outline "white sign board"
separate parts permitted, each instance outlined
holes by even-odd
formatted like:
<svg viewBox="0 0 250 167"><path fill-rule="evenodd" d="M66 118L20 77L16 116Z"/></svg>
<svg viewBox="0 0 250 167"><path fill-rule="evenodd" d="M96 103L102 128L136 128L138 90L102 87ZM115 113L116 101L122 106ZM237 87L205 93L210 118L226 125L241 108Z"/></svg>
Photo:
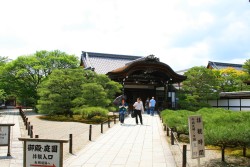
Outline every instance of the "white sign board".
<svg viewBox="0 0 250 167"><path fill-rule="evenodd" d="M190 116L189 119L189 137L190 141L191 155L192 159L203 157L205 157L205 146L204 139L203 128L203 124L202 117L200 116Z"/></svg>
<svg viewBox="0 0 250 167"><path fill-rule="evenodd" d="M0 145L8 145L8 143L9 139L8 141L9 135L9 126L0 126Z"/></svg>
<svg viewBox="0 0 250 167"><path fill-rule="evenodd" d="M47 142L31 141L27 141L26 144L26 166L29 167L60 167L60 143Z"/></svg>

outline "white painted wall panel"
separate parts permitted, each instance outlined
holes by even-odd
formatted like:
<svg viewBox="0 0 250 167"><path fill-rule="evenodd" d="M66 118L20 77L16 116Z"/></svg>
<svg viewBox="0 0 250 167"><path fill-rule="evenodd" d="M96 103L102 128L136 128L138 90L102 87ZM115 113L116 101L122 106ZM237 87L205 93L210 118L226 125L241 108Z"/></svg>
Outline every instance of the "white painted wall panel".
<svg viewBox="0 0 250 167"><path fill-rule="evenodd" d="M218 106L228 106L228 100L226 99L221 99L220 101L219 99Z"/></svg>
<svg viewBox="0 0 250 167"><path fill-rule="evenodd" d="M241 105L244 106L250 106L250 99L241 99Z"/></svg>
<svg viewBox="0 0 250 167"><path fill-rule="evenodd" d="M229 99L229 106L240 106L240 99Z"/></svg>

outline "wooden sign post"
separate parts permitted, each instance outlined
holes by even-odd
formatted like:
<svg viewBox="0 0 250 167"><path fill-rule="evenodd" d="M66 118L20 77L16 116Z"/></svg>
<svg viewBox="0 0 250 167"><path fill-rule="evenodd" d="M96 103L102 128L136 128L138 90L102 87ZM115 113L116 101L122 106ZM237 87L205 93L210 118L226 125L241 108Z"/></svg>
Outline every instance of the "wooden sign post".
<svg viewBox="0 0 250 167"><path fill-rule="evenodd" d="M190 116L189 119L189 136L190 142L191 154L191 158L193 159L197 159L198 163L198 167L200 166L200 159L201 157L205 157L205 145L204 141L203 124L202 117L200 116Z"/></svg>
<svg viewBox="0 0 250 167"><path fill-rule="evenodd" d="M24 150L23 167L62 167L63 165L63 143L67 143L69 141L67 140L62 140L46 139L26 138L19 138L20 141L24 141L24 145L23 150Z"/></svg>
<svg viewBox="0 0 250 167"><path fill-rule="evenodd" d="M11 156L10 151L10 136L11 130L10 126L14 126L16 124L0 124L0 146L8 146L8 149L7 156Z"/></svg>

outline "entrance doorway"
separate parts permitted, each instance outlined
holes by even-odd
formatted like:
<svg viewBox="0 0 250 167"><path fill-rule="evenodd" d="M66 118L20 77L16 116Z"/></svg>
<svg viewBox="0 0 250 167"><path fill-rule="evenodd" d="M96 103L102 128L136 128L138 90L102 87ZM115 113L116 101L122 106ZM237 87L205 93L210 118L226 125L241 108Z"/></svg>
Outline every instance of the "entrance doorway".
<svg viewBox="0 0 250 167"><path fill-rule="evenodd" d="M129 111L133 110L133 105L136 101L139 96L141 98L145 108L145 102L147 98L150 98L150 100L152 96L155 96L155 90L149 89L125 89L125 92L124 93L127 97L127 102L129 106Z"/></svg>

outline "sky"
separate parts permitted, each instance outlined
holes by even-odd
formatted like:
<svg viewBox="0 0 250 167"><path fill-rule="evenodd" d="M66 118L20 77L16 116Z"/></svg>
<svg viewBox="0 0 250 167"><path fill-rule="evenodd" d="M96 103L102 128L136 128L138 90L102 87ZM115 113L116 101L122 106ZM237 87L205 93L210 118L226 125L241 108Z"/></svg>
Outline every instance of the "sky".
<svg viewBox="0 0 250 167"><path fill-rule="evenodd" d="M161 62L168 64L175 71L182 70L197 66L207 66L208 61L242 64L248 59L250 59L250 2L247 0L0 0L0 56L6 56L13 60L20 56L33 54L37 51L44 50L50 51L57 50L78 56L80 62L81 51L140 56L147 56L152 54L159 58Z"/></svg>

